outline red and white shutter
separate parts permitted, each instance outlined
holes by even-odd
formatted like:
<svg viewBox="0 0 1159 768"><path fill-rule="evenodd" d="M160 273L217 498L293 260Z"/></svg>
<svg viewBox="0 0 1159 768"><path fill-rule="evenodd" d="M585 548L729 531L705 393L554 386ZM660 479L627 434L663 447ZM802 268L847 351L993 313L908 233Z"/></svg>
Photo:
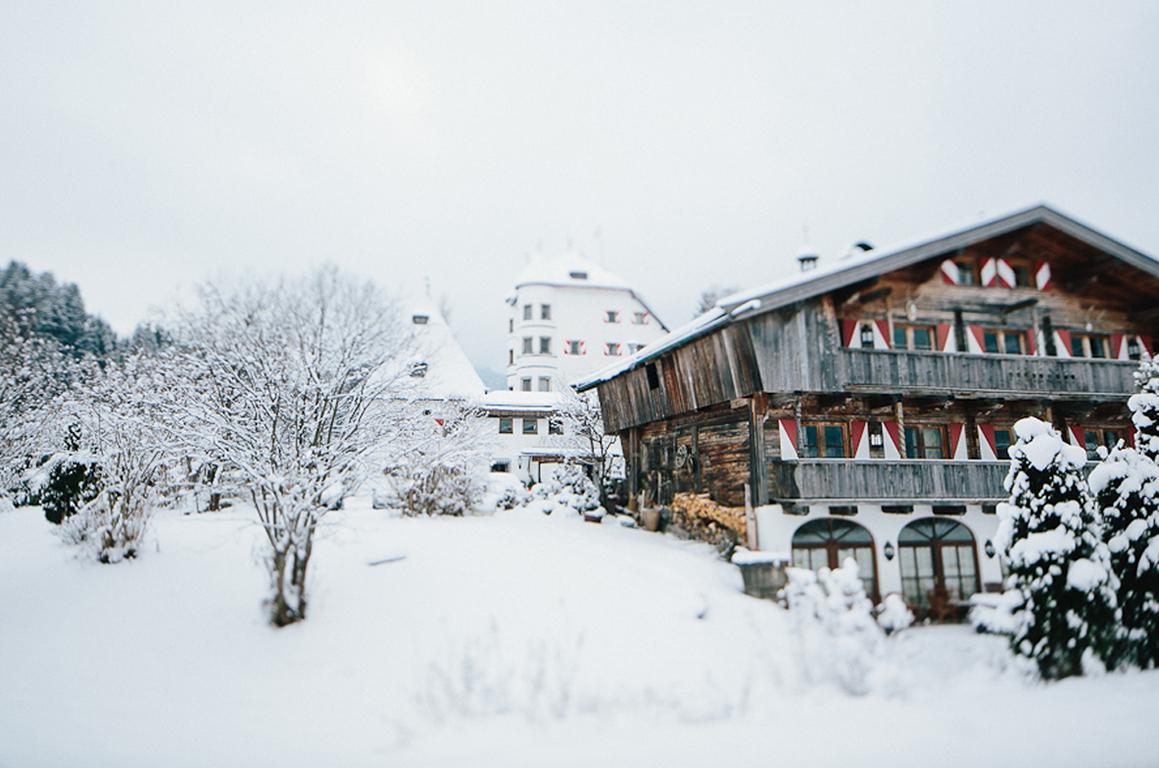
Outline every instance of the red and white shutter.
<svg viewBox="0 0 1159 768"><path fill-rule="evenodd" d="M1039 260L1035 266L1034 278L1037 289L1041 291L1046 291L1050 289L1051 285L1051 269L1049 263L1043 260Z"/></svg>
<svg viewBox="0 0 1159 768"><path fill-rule="evenodd" d="M1031 329L1026 332L1027 351L1029 355L1033 356L1037 355L1037 332L1035 329Z"/></svg>
<svg viewBox="0 0 1159 768"><path fill-rule="evenodd" d="M975 354L982 354L984 351L984 342L983 329L979 326L967 326L966 341L967 339L967 352Z"/></svg>
<svg viewBox="0 0 1159 768"><path fill-rule="evenodd" d="M860 347L859 333L860 320L852 319L841 319L842 346L847 348Z"/></svg>
<svg viewBox="0 0 1159 768"><path fill-rule="evenodd" d="M981 264L980 271L981 284L985 287L991 287L997 285L997 266L995 258L990 257L983 260Z"/></svg>
<svg viewBox="0 0 1159 768"><path fill-rule="evenodd" d="M977 424L980 459L988 461L998 461L994 432L994 427L989 424Z"/></svg>
<svg viewBox="0 0 1159 768"><path fill-rule="evenodd" d="M1005 259L990 257L983 261L981 267L981 281L983 286L988 287L1000 286L1009 288L1015 285L1015 277L1013 268Z"/></svg>
<svg viewBox="0 0 1159 768"><path fill-rule="evenodd" d="M1054 330L1055 342L1056 356L1062 358L1071 358L1071 335L1070 331L1062 330Z"/></svg>
<svg viewBox="0 0 1159 768"><path fill-rule="evenodd" d="M1067 425L1068 439L1071 444L1085 449L1085 441L1084 430L1080 424L1068 423Z"/></svg>
<svg viewBox="0 0 1159 768"><path fill-rule="evenodd" d="M1143 351L1147 353L1148 356L1154 356L1151 337L1141 335L1137 337L1139 344Z"/></svg>
<svg viewBox="0 0 1159 768"><path fill-rule="evenodd" d="M902 457L899 424L895 421L882 421L884 458L897 460Z"/></svg>
<svg viewBox="0 0 1159 768"><path fill-rule="evenodd" d="M937 347L938 351L948 353L957 351L957 345L955 335L953 332L953 326L949 324L938 324L935 329L936 333Z"/></svg>
<svg viewBox="0 0 1159 768"><path fill-rule="evenodd" d="M868 459L870 458L867 422L863 420L855 420L851 422L851 434L853 449L853 459Z"/></svg>
<svg viewBox="0 0 1159 768"><path fill-rule="evenodd" d="M961 285L961 270L957 263L952 260L948 259L941 263L940 269L943 280L945 284L956 285Z"/></svg>
<svg viewBox="0 0 1159 768"><path fill-rule="evenodd" d="M877 319L873 321L874 349L890 349L890 341L888 331L888 320L884 319Z"/></svg>
<svg viewBox="0 0 1159 768"><path fill-rule="evenodd" d="M1125 334L1113 333L1111 336L1111 356L1113 359L1124 360L1128 360L1127 337Z"/></svg>
<svg viewBox="0 0 1159 768"><path fill-rule="evenodd" d="M996 265L998 284L1009 289L1015 287L1016 281L1015 273L1012 266L1007 260L1000 258L996 260Z"/></svg>
<svg viewBox="0 0 1159 768"><path fill-rule="evenodd" d="M958 461L964 461L968 459L968 455L966 435L964 424L955 422L949 425L949 436L951 459Z"/></svg>
<svg viewBox="0 0 1159 768"><path fill-rule="evenodd" d="M797 441L798 424L796 420L790 419L780 419L778 423L779 425L779 437L781 458L787 460L798 460Z"/></svg>
<svg viewBox="0 0 1159 768"><path fill-rule="evenodd" d="M586 342L582 340L579 343L580 355L586 355Z"/></svg>

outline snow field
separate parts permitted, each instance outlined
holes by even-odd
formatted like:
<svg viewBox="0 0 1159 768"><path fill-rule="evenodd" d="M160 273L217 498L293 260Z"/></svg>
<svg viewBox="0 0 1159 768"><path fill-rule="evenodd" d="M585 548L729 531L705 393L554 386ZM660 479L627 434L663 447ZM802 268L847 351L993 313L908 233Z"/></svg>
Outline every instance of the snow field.
<svg viewBox="0 0 1159 768"><path fill-rule="evenodd" d="M560 512L547 517L532 507L469 518L398 519L356 498L349 509L328 515L313 563L312 603L307 621L282 629L270 629L259 603L266 581L254 555L261 532L246 508L195 516L160 513L141 559L111 567L90 563L59 542L35 507L0 514L0 766L509 765L757 765L796 761L824 765L925 765L934 754L941 765L1154 765L1159 748L1149 714L1159 702L1159 675L1149 673L1070 680L1049 686L1029 682L1013 670L1002 638L974 635L965 627L916 628L889 638L890 684L864 698L805 682L801 647L780 607L740 595L740 575L705 546ZM399 555L406 558L371 567L368 563Z"/></svg>

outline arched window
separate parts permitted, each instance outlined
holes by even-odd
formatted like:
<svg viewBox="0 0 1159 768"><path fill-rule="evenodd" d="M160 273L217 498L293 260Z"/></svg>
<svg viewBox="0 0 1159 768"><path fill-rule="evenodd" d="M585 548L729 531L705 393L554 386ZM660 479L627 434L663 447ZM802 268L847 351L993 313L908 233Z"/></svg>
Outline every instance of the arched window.
<svg viewBox="0 0 1159 768"><path fill-rule="evenodd" d="M931 602L942 605L959 606L980 589L978 574L977 552L973 535L966 526L954 520L935 518L926 518L912 522L903 528L898 537L900 568L903 594L907 602L921 610L930 610Z"/></svg>
<svg viewBox="0 0 1159 768"><path fill-rule="evenodd" d="M866 593L876 602L878 598L876 566L872 536L866 528L854 522L839 518L823 518L807 522L797 529L792 540L793 566L815 570L824 567L835 569L851 556L858 564L860 577L865 585Z"/></svg>

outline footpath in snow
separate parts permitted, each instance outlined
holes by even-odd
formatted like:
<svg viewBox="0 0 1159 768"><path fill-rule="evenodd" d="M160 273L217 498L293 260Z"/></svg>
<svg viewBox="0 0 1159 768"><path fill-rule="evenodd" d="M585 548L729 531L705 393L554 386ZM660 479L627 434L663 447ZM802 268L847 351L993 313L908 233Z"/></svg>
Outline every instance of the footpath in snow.
<svg viewBox="0 0 1159 768"><path fill-rule="evenodd" d="M1004 642L957 627L914 628L889 640L888 662L874 693L859 697L808 682L802 674L802 648L782 608L741 595L739 573L706 546L621 527L613 519L594 525L564 511L550 516L526 508L466 519L399 519L355 499L347 510L331 514L315 555L309 619L287 629L270 629L260 607L264 575L254 559L260 532L245 509L196 516L158 515L148 549L139 560L113 566L91 564L57 541L38 508L0 512L0 766L127 766L762 765L957 765L1151 766L1159 764L1159 740L1152 718L1159 705L1159 673L1118 675L1046 685L1028 682L1008 667Z"/></svg>

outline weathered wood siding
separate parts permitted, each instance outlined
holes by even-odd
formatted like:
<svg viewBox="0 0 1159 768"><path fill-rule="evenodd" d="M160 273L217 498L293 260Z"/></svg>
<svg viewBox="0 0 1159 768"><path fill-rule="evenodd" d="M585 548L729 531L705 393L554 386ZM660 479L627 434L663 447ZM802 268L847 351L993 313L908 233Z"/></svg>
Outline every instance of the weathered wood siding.
<svg viewBox="0 0 1159 768"><path fill-rule="evenodd" d="M638 429L639 449L629 448L629 485L637 493L643 491L649 503L670 504L674 494L681 492L708 493L714 501L729 506L743 505L743 486L749 480L751 448L749 432L749 410L723 405L705 410L695 416L657 422ZM637 441L629 437L628 446L634 446Z"/></svg>
<svg viewBox="0 0 1159 768"><path fill-rule="evenodd" d="M773 500L903 500L931 502L997 500L1004 498L1003 480L1009 468L1008 462L963 462L928 460L899 461L869 460L806 459L797 461L771 461L770 494Z"/></svg>
<svg viewBox="0 0 1159 768"><path fill-rule="evenodd" d="M974 398L1008 394L1016 394L1033 397L1112 397L1125 399L1134 392L1133 373L1137 366L1135 362L1098 359L1065 359L1046 357L848 349L833 355L833 370L838 391L909 394L932 393Z"/></svg>
<svg viewBox="0 0 1159 768"><path fill-rule="evenodd" d="M750 337L744 325L726 327L663 356L653 363L656 372L655 387L649 385L648 366L643 366L598 386L606 431L610 433L716 405L760 391L761 385Z"/></svg>

